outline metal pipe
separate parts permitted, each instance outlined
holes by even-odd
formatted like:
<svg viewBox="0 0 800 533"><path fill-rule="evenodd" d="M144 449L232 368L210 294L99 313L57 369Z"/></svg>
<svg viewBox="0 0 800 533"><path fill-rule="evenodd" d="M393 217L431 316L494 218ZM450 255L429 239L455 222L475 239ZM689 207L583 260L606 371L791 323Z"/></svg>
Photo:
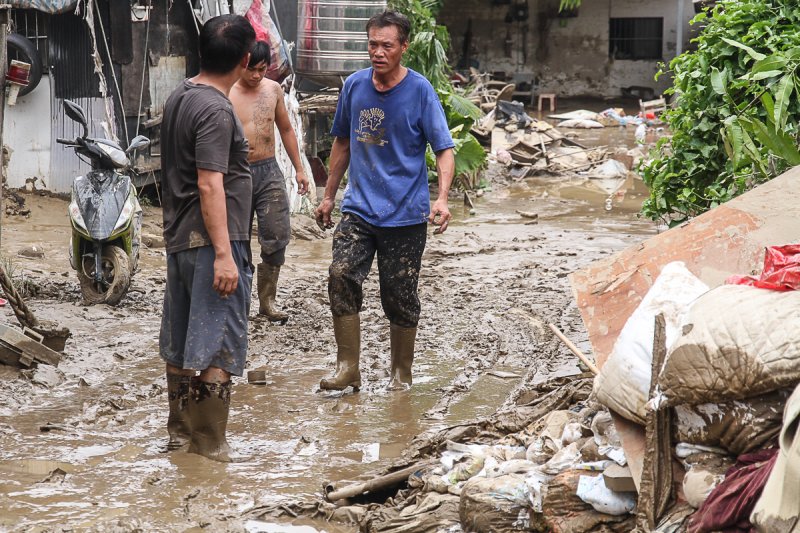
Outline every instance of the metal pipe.
<svg viewBox="0 0 800 533"><path fill-rule="evenodd" d="M681 55L683 48L684 11L685 0L677 0L678 6L677 19L676 56Z"/></svg>

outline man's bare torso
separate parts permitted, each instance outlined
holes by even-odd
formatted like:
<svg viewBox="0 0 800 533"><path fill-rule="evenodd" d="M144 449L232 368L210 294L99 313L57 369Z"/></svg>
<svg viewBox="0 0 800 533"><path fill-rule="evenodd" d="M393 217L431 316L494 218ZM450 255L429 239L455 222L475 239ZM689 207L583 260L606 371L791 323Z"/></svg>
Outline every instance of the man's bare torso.
<svg viewBox="0 0 800 533"><path fill-rule="evenodd" d="M243 88L239 82L233 86L229 95L237 115L242 125L250 147L248 161L253 162L273 157L275 153L275 120L276 108L283 95L283 91L279 84L271 80L264 78L256 89Z"/></svg>

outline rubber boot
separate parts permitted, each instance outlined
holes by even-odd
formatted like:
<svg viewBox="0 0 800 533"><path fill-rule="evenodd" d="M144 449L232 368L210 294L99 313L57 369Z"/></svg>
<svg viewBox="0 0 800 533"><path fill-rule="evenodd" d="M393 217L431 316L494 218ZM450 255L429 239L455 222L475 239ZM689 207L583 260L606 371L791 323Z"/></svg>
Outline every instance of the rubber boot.
<svg viewBox="0 0 800 533"><path fill-rule="evenodd" d="M261 262L257 268L257 289L260 305L258 314L266 316L268 320L276 322L286 322L289 318L288 314L282 312L277 309L275 303L277 288L277 284L281 267Z"/></svg>
<svg viewBox="0 0 800 533"><path fill-rule="evenodd" d="M337 345L337 361L335 375L328 379L322 379L320 383L320 390L343 390L351 385L356 392L361 388L361 379L359 366L360 354L360 314L334 317L334 332Z"/></svg>
<svg viewBox="0 0 800 533"><path fill-rule="evenodd" d="M169 439L167 446L168 451L176 450L189 442L191 434L191 428L188 413L188 404L190 393L190 387L191 377L189 376L167 373L167 386L169 409L169 414L167 424Z"/></svg>
<svg viewBox="0 0 800 533"><path fill-rule="evenodd" d="M205 382L196 377L191 380L191 391L188 406L189 417L192 430L189 445L188 452L202 455L213 460L223 462L233 462L233 458L226 437L226 430L229 412L231 385L230 381L222 384Z"/></svg>
<svg viewBox="0 0 800 533"><path fill-rule="evenodd" d="M387 388L389 390L405 390L411 387L412 381L412 366L414 355L415 343L417 328L406 328L391 324L390 329L391 363L391 380Z"/></svg>

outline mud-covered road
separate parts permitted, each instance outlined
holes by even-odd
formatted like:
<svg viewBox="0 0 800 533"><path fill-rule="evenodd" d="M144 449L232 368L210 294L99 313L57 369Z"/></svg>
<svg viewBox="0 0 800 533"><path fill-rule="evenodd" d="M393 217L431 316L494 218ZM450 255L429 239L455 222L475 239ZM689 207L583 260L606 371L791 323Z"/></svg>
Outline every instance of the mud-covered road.
<svg viewBox="0 0 800 533"><path fill-rule="evenodd" d="M656 232L652 224L635 217L646 188L631 176L614 198L611 212L604 209L607 195L586 178L534 178L514 183L496 183L493 191L477 199L473 214L455 197L451 202L456 221L443 236L429 236L420 285L423 307L414 372L415 385L410 392L386 393L389 327L381 312L375 274L367 280L362 366L365 382L360 394L318 393L318 380L333 370L335 348L325 289L331 239L293 240L279 288L279 303L293 315L285 327L252 320L248 369L266 368L269 384L260 387L235 378L229 429L229 442L250 460L225 466L181 451L165 453L166 386L157 347L165 272L164 249L147 248L130 292L117 308L83 305L74 273L68 269L66 201L33 194L26 196L31 218L4 217L1 250L12 261L17 281L26 283L39 294L28 302L38 317L55 320L73 330L60 365L23 373L0 366L0 531L178 531L202 527L209 531L244 531L249 525L240 517L248 508L268 502L316 498L324 480L349 479L397 456L413 436L426 430L492 413L522 379L578 372L575 359L545 328L552 321L585 350L590 348L567 282L567 273ZM146 208L145 233L159 234L160 209ZM20 258L16 252L33 244L44 249L43 259ZM16 323L10 308L0 310L3 322ZM262 524L260 530L288 531L285 524L271 528ZM538 213L538 224L518 213Z"/></svg>

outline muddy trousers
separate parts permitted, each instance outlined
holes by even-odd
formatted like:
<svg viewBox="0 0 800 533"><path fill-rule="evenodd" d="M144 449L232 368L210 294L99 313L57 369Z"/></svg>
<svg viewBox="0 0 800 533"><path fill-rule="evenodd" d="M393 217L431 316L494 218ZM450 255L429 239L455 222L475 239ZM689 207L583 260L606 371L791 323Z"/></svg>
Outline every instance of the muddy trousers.
<svg viewBox="0 0 800 533"><path fill-rule="evenodd" d="M373 226L352 213L345 213L334 233L328 290L333 317L338 317L357 314L361 311L363 299L362 285L368 274L376 254L378 262L380 293L383 310L391 323L406 328L417 327L420 311L420 302L418 296L418 283L422 257L427 239L427 225L423 223L416 225L390 228Z"/></svg>
<svg viewBox="0 0 800 533"><path fill-rule="evenodd" d="M258 241L261 249L260 255L263 262L273 266L282 266L285 262L285 251L290 239L291 233L289 200L283 175L274 157L250 163L253 185L253 197L250 228L254 218L258 219Z"/></svg>

